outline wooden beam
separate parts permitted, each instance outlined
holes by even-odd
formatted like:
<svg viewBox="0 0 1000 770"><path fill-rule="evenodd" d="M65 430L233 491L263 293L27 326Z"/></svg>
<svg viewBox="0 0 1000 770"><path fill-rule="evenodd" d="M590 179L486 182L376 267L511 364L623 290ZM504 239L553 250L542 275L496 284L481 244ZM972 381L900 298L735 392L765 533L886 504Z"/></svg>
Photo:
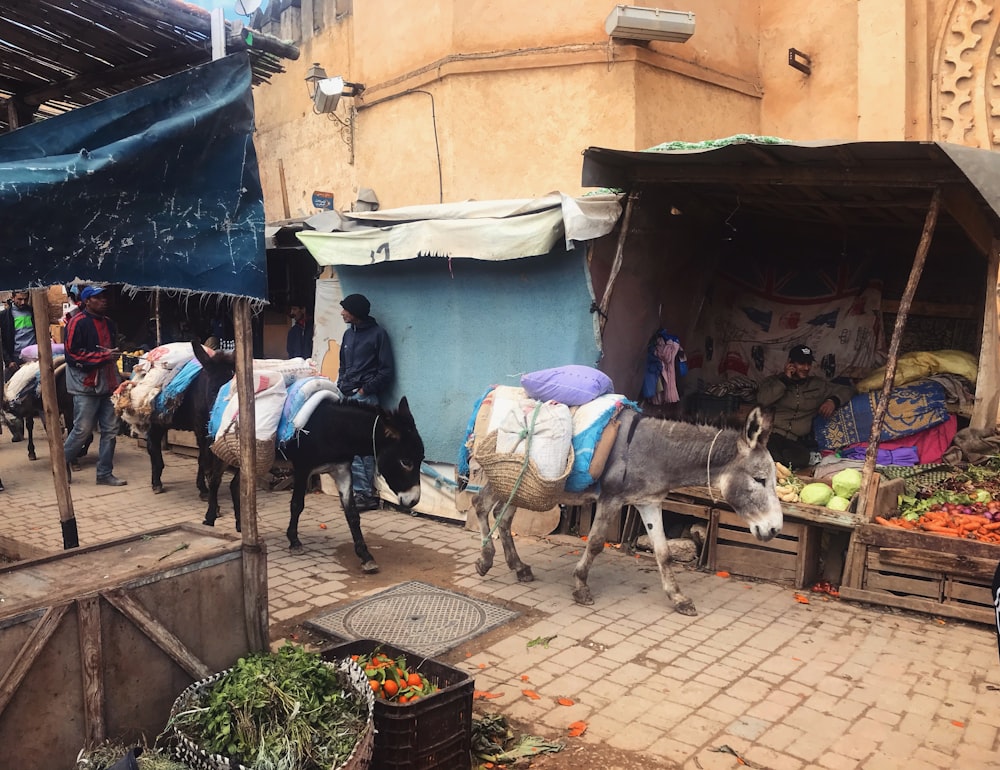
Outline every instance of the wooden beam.
<svg viewBox="0 0 1000 770"><path fill-rule="evenodd" d="M41 651L57 629L68 609L69 604L48 608L17 653L8 669L0 678L0 718L2 716L24 678L31 669Z"/></svg>
<svg viewBox="0 0 1000 770"><path fill-rule="evenodd" d="M122 588L100 593L107 601L125 617L131 621L152 641L170 657L196 681L209 677L214 672L157 619L153 616Z"/></svg>
<svg viewBox="0 0 1000 770"><path fill-rule="evenodd" d="M241 297L233 303L236 350L236 383L240 409L239 420L241 528L243 547L244 589L244 611L250 649L255 652L269 650L269 629L266 557L266 549L259 536L256 488L257 475L254 389L251 314L249 300Z"/></svg>
<svg viewBox="0 0 1000 770"><path fill-rule="evenodd" d="M96 746L106 739L105 697L103 677L103 650L100 617L100 601L97 595L77 600L78 627L82 675L83 707L85 742L86 746Z"/></svg>
<svg viewBox="0 0 1000 770"><path fill-rule="evenodd" d="M627 202L620 226L614 258L611 270L599 307L599 327L603 339L603 333L607 320L607 314L611 299L614 285L623 261L623 250L627 237L631 218L634 206L639 196L638 189L633 189L628 195Z"/></svg>
<svg viewBox="0 0 1000 770"><path fill-rule="evenodd" d="M911 304L925 264L942 204L942 193L939 188L934 191L909 276L901 298L889 347L882 390L874 414L862 474L863 479L857 511L870 521L870 507L875 503L875 468L881 432L889 402L889 395L893 387L902 337Z"/></svg>
<svg viewBox="0 0 1000 770"><path fill-rule="evenodd" d="M947 212L962 228L969 239L984 256L990 258L991 248L997 233L991 222L981 209L981 203L977 198L966 186L952 185L945 189L943 195L943 204Z"/></svg>
<svg viewBox="0 0 1000 770"><path fill-rule="evenodd" d="M975 397L970 423L970 427L985 429L992 432L1000 422L1000 339L1000 249L1000 240L994 239L989 253L985 281L984 311Z"/></svg>
<svg viewBox="0 0 1000 770"><path fill-rule="evenodd" d="M60 517L64 549L79 547L79 541L74 509L69 484L69 479L64 448L64 439L60 429L61 419L59 412L49 329L48 295L47 288L31 288L30 293L38 351L42 401L46 424L46 433L56 496Z"/></svg>

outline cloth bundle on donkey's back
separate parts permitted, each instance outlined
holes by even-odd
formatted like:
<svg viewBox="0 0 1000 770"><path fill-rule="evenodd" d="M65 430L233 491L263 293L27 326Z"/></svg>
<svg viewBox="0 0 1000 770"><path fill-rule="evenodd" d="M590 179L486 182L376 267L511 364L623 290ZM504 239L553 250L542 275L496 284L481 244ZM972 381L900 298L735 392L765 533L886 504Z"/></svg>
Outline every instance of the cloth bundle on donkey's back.
<svg viewBox="0 0 1000 770"><path fill-rule="evenodd" d="M157 413L157 400L163 388L171 382L185 367L188 362L194 359L194 352L190 342L176 342L162 345L146 353L134 367L130 379L121 383L112 395L112 402L119 417L130 426L136 435L146 435L153 419L166 420L170 414ZM179 398L173 405L175 409Z"/></svg>
<svg viewBox="0 0 1000 770"><path fill-rule="evenodd" d="M602 373L589 367L574 366L533 373L522 378L525 388L502 386L490 389L476 404L459 460L459 475L468 476L470 458L476 461L495 490L514 505L531 510L545 511L553 507L563 492L581 492L594 484L601 474L617 433L617 416L622 408L637 406L621 395L610 393L611 381ZM568 369L568 387L562 387L559 378L563 369ZM572 401L571 405L550 398L555 394Z"/></svg>
<svg viewBox="0 0 1000 770"><path fill-rule="evenodd" d="M341 395L334 384L326 378L318 377L316 369L310 362L297 358L286 361L282 360L254 361L253 379L255 416L254 425L256 464L259 475L268 472L273 464L280 431L285 435L294 436L295 431L301 428L296 417L310 402L309 414L315 407L315 403L323 398L322 393L333 395L327 386L308 384L313 381L324 381L330 384L338 401ZM215 438L210 449L229 466L240 467L239 432L242 428L239 401L234 378L220 389L209 419L209 434ZM285 408L292 393L292 406ZM282 426L283 417L291 428Z"/></svg>
<svg viewBox="0 0 1000 770"><path fill-rule="evenodd" d="M14 407L31 394L40 397L40 367L37 361L24 363L6 382L3 393L3 399L8 407ZM53 356L53 366L55 371L64 366L64 356Z"/></svg>

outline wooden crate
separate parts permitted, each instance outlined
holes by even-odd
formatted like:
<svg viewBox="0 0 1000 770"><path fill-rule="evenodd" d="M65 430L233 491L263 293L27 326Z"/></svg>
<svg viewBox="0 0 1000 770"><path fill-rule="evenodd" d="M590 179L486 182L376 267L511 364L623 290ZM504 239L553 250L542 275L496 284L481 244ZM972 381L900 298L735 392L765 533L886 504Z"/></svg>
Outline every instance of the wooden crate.
<svg viewBox="0 0 1000 770"><path fill-rule="evenodd" d="M864 549L861 571L850 578L851 583L841 586L841 596L845 598L993 625L997 621L991 594L992 578L1000 557L1000 548L996 545L899 529L873 524L864 524L856 528L854 535L859 547Z"/></svg>
<svg viewBox="0 0 1000 770"><path fill-rule="evenodd" d="M710 569L792 585L799 589L811 584L818 573L821 529L813 525L786 520L779 535L767 542L760 541L750 532L741 518L729 511L714 508L709 533L708 565Z"/></svg>
<svg viewBox="0 0 1000 770"><path fill-rule="evenodd" d="M0 745L4 749L2 767L71 767L79 750L107 737L128 742L155 737L165 726L173 700L187 685L231 665L249 650L249 632L246 624L243 551L239 539L202 527L177 525L117 540L0 566L0 641Z"/></svg>

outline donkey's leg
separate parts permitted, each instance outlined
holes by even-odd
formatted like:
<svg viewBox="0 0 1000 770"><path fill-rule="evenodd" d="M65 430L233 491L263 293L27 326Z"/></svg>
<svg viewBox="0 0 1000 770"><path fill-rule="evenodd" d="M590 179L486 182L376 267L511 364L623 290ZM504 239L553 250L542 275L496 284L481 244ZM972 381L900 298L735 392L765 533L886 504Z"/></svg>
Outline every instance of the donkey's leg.
<svg viewBox="0 0 1000 770"><path fill-rule="evenodd" d="M234 509L235 527L237 532L241 532L240 486L240 469L235 469L230 485L230 494Z"/></svg>
<svg viewBox="0 0 1000 770"><path fill-rule="evenodd" d="M298 536L298 524L300 516L304 508L305 495L311 473L311 469L307 467L293 466L293 489L290 504L290 519L286 534L289 541L289 549L292 554L299 554L303 552L303 548ZM335 473L338 488L343 499L343 490L339 476ZM348 488L350 483L348 472ZM337 471L342 470L338 465Z"/></svg>
<svg viewBox="0 0 1000 770"><path fill-rule="evenodd" d="M346 520L353 539L355 553L362 562L361 568L363 572L370 574L379 573L379 567L368 549L363 536L360 517L353 488L353 463L343 465L343 473L340 466L335 466L334 476L342 502L347 498L347 504L343 505ZM345 490L348 495L345 499Z"/></svg>
<svg viewBox="0 0 1000 770"><path fill-rule="evenodd" d="M25 428L27 433L28 441L27 450L28 448L28 457L29 461L33 461L37 460L34 441L33 440L33 427L34 419L32 415L28 415L25 419Z"/></svg>
<svg viewBox="0 0 1000 770"><path fill-rule="evenodd" d="M225 467L224 463L219 458L214 458L206 468L206 481L208 488L208 506L203 524L213 526L219 515L218 493Z"/></svg>
<svg viewBox="0 0 1000 770"><path fill-rule="evenodd" d="M477 573L481 576L485 576L493 566L495 550L490 531L490 513L494 510L497 501L492 489L488 482L484 482L479 492L473 497L473 501L481 535L481 553L475 564Z"/></svg>
<svg viewBox="0 0 1000 770"><path fill-rule="evenodd" d="M196 477L196 486L199 491L199 500L208 501L209 497L209 480L212 466L218 460L211 450L211 443L206 432L196 432L195 436L198 449L198 465Z"/></svg>
<svg viewBox="0 0 1000 770"><path fill-rule="evenodd" d="M165 428L158 425L151 425L146 436L146 446L151 466L151 486L154 494L160 494L164 492L162 481L162 474L164 467L164 463L162 455L162 446Z"/></svg>
<svg viewBox="0 0 1000 770"><path fill-rule="evenodd" d="M620 510L621 502L606 502L599 499L597 503L594 518L589 531L587 545L574 571L574 575L576 587L573 593L574 600L580 604L589 605L595 603L592 594L587 584L590 569L595 557L603 551L606 540L608 527L612 517L612 512Z"/></svg>
<svg viewBox="0 0 1000 770"><path fill-rule="evenodd" d="M670 566L671 557L663 527L661 506L655 504L636 505L644 525L649 541L653 548L661 578L662 586L677 611L682 614L692 616L697 614L696 608L691 600L681 593L678 584Z"/></svg>
<svg viewBox="0 0 1000 770"><path fill-rule="evenodd" d="M512 522L515 510L513 505L504 510L505 501L499 501L493 514L498 521L497 529L507 565L510 570L515 572L519 582L532 582L534 578L531 567L520 560L511 531Z"/></svg>

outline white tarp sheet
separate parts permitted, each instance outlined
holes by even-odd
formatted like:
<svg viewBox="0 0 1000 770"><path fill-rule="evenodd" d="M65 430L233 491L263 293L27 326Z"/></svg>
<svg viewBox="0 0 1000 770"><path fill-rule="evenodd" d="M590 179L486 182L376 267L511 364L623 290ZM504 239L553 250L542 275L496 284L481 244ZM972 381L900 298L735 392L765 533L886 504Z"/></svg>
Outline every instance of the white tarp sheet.
<svg viewBox="0 0 1000 770"><path fill-rule="evenodd" d="M424 256L467 258L499 261L547 254L562 237L568 250L578 241L590 240L606 234L612 230L621 213L620 196L611 194L574 198L558 192L537 199L482 201L408 207L382 211L338 214L335 218L318 215L312 225L322 228L324 220L342 229L336 232L304 231L295 234L320 265L364 265L391 260L398 261Z"/></svg>

